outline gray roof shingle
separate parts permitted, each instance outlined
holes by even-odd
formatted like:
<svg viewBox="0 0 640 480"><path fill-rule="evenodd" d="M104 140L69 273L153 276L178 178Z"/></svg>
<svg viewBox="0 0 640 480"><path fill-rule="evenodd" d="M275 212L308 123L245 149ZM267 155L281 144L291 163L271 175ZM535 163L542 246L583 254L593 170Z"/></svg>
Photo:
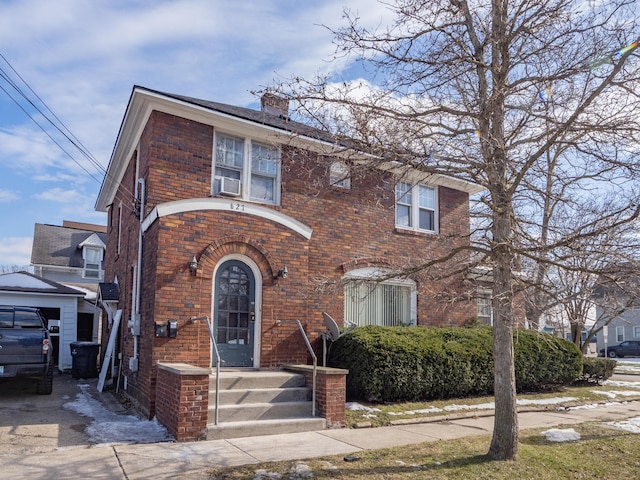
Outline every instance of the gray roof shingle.
<svg viewBox="0 0 640 480"><path fill-rule="evenodd" d="M47 265L65 267L83 268L84 264L82 256L82 249L77 246L94 234L98 235L102 242L106 244L107 235L104 233L73 228L35 223L31 260L31 264L36 265Z"/></svg>

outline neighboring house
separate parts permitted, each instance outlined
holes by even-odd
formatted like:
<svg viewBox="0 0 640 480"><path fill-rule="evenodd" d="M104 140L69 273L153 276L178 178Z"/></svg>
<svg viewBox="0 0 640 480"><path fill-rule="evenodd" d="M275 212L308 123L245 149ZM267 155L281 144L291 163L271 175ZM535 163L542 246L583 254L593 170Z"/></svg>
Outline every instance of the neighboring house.
<svg viewBox="0 0 640 480"><path fill-rule="evenodd" d="M103 263L106 244L106 226L66 221L60 226L35 223L31 262L35 275L62 283L87 284L97 285L104 277Z"/></svg>
<svg viewBox="0 0 640 480"><path fill-rule="evenodd" d="M205 322L193 323L191 317L210 317L224 367L277 368L287 363L308 363L309 353L294 321L299 320L319 357L322 348L323 310L339 320L364 325L461 325L477 315L477 306L461 274L437 282L419 275L384 279L387 272L440 257L469 242L469 194L480 191L477 185L447 177L405 171L400 179L388 168L375 171L356 168L361 157L349 156L327 133L290 120L287 101L271 95L263 96L261 111L134 87L95 208L108 213L105 285L118 285L117 307L123 322L112 358L122 352L122 389L148 413L154 415L157 362L181 362L208 368L212 366L212 345ZM110 322L104 322L103 347L109 334ZM456 294L472 300L448 302ZM456 257L457 267L465 259Z"/></svg>
<svg viewBox="0 0 640 480"><path fill-rule="evenodd" d="M566 306L558 305L548 309L541 317L540 326L540 330L546 333L549 333L569 341L573 341L572 327L566 311ZM593 329L596 322L596 305L594 304L588 308L581 331L582 339L584 343ZM584 353L594 353L596 339L595 335L590 341Z"/></svg>
<svg viewBox="0 0 640 480"><path fill-rule="evenodd" d="M103 263L106 244L106 226L65 221L62 226L35 223L31 262L35 275L73 289L83 294L75 308L75 321L64 323L61 318L68 312L63 312L55 306L41 308L49 323L53 339L57 344L57 335L60 335L60 349L63 361L59 364L61 369L71 368L70 357L67 363L69 343L75 341L99 341L101 309L96 306L98 284L104 277Z"/></svg>
<svg viewBox="0 0 640 480"><path fill-rule="evenodd" d="M594 293L594 301L596 305L596 328L600 329L597 335L597 352L608 346L617 345L626 340L640 340L640 277L637 273L638 267L637 263L628 262L620 264L614 264L610 266L607 275L602 277L601 281Z"/></svg>
<svg viewBox="0 0 640 480"><path fill-rule="evenodd" d="M78 309L84 302L85 293L78 290L47 279L41 278L26 272L18 272L0 275L0 305L38 307L47 319L53 345L54 363L59 370L72 369L72 359L70 349L70 343L77 340Z"/></svg>
<svg viewBox="0 0 640 480"><path fill-rule="evenodd" d="M608 346L617 345L626 340L640 340L640 308L633 308L629 309L611 319L607 315L604 310L598 307L599 319L596 325L601 325L606 324L597 336L597 352Z"/></svg>

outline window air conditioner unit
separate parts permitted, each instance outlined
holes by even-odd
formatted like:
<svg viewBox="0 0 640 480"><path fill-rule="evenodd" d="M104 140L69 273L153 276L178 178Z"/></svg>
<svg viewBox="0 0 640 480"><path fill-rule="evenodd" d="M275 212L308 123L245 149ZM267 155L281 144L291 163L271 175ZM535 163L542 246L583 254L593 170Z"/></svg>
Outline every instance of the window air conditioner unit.
<svg viewBox="0 0 640 480"><path fill-rule="evenodd" d="M226 177L219 177L219 194L229 196L239 196L241 193L241 181L238 179L234 179Z"/></svg>

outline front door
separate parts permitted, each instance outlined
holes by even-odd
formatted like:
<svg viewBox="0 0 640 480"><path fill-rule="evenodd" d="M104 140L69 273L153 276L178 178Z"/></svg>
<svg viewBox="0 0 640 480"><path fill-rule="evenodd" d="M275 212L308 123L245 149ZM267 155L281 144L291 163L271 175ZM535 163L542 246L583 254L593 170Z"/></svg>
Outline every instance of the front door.
<svg viewBox="0 0 640 480"><path fill-rule="evenodd" d="M220 366L229 367L253 367L255 312L255 280L252 270L244 263L237 260L231 260L223 263L217 270L215 278L214 309L214 330L218 347L222 362ZM215 366L216 358L213 354L213 365Z"/></svg>

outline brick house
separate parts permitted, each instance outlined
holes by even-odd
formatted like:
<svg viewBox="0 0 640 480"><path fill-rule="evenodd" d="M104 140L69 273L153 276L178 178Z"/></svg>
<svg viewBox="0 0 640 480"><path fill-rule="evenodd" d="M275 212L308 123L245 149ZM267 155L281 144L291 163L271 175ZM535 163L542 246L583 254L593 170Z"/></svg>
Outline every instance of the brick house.
<svg viewBox="0 0 640 480"><path fill-rule="evenodd" d="M250 367L273 370L290 363L308 364L310 355L294 321L300 321L316 353L320 356L324 326L322 312L328 312L341 323L400 325L459 325L478 314L475 301L446 302L441 299L466 287L461 275L437 282L418 277L377 280L393 269L434 259L469 241L469 194L479 191L478 186L457 179L406 172L399 179L390 168L359 169L363 155L349 154L327 133L290 120L286 101L266 94L259 111L134 87L95 208L108 213L108 235L105 262L105 281L117 283L124 327L116 340L115 351L123 353L121 375L124 389L149 416L155 414L157 365L162 362L179 362L209 369L215 356L205 322L191 322L192 317L207 316L212 320L223 367ZM104 339L108 338L110 322L105 322Z"/></svg>

